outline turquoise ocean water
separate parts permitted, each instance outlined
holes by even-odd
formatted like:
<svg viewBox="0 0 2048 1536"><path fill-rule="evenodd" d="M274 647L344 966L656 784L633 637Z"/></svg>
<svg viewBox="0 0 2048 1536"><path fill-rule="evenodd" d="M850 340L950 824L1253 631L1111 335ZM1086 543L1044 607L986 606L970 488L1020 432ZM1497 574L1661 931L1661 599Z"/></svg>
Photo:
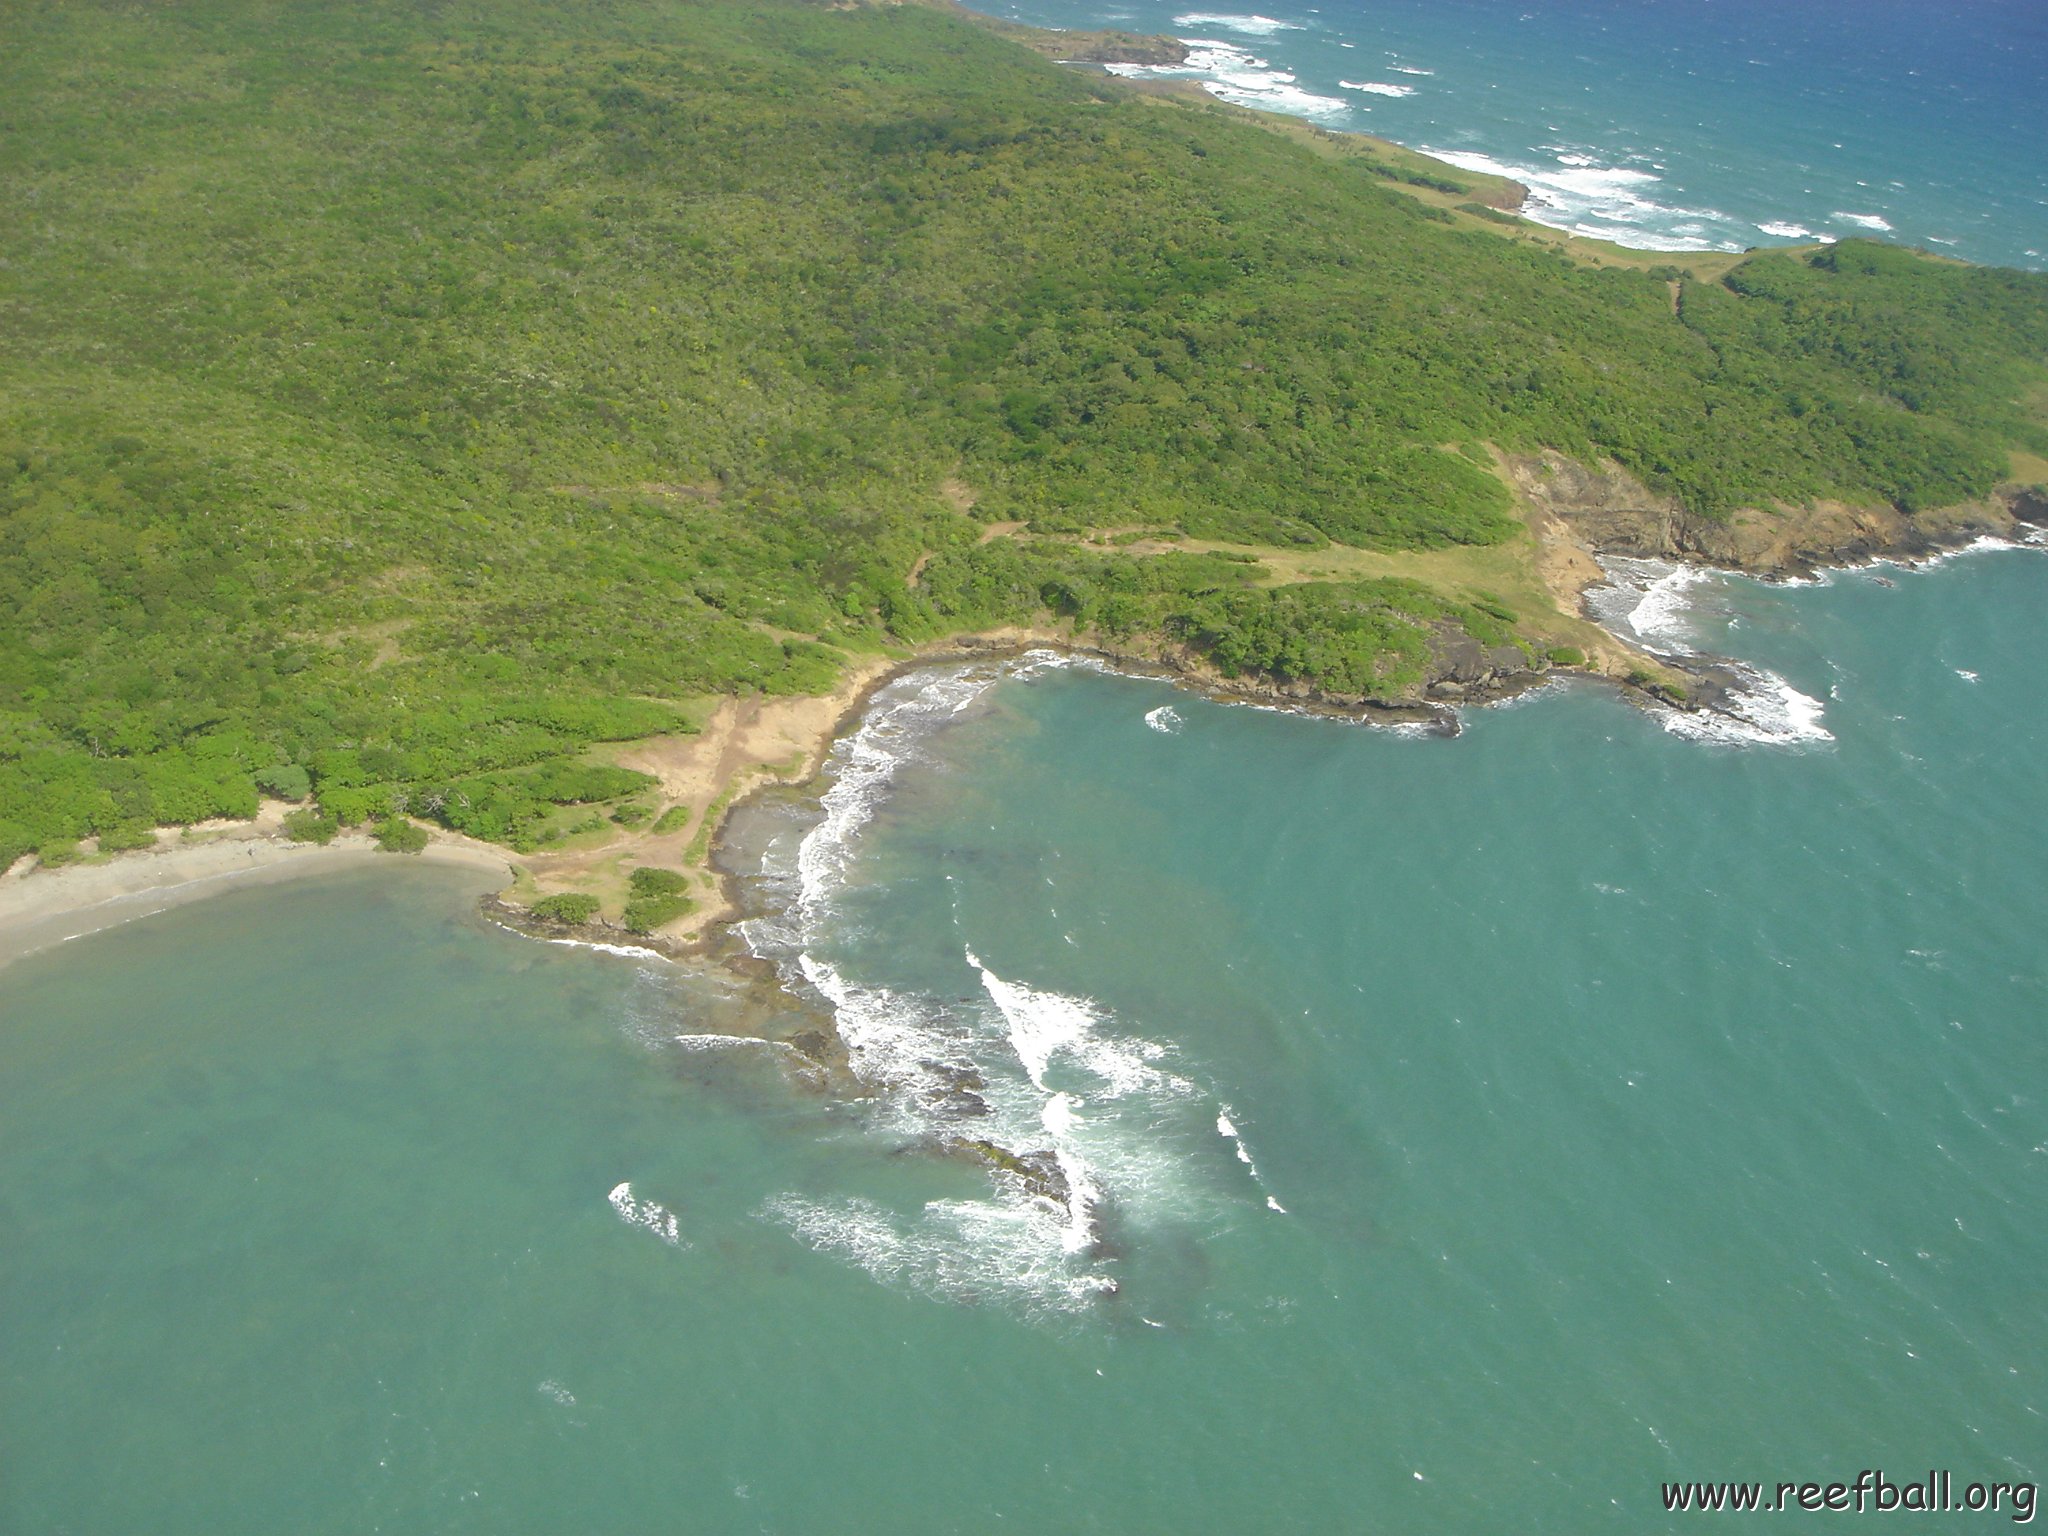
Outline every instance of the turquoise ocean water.
<svg viewBox="0 0 2048 1536"><path fill-rule="evenodd" d="M735 831L770 911L752 939L843 1027L871 1093L819 1094L780 1049L734 1040L735 984L499 933L471 916L462 878L392 869L216 898L0 970L0 1532L1645 1532L1697 1526L1661 1511L1660 1482L1696 1478L2040 1478L2047 1393L2048 779L2038 657L2048 648L2048 559L1994 552L1799 589L1646 574L1624 606L1645 627L1754 661L1768 740L1692 740L1588 685L1470 714L1454 741L1215 705L1142 681L1056 666L925 674L896 684L841 752L826 803L763 803ZM1074 1217L931 1146L956 1135L1035 1153L1093 1201Z"/></svg>
<svg viewBox="0 0 2048 1536"><path fill-rule="evenodd" d="M1302 116L1335 129L1373 133L1474 168L1510 175L1531 187L1530 215L1542 222L1648 249L1727 249L1873 234L1980 262L2041 269L2048 255L2048 9L2035 0L1381 0L1273 0L1256 8L1133 0L992 0L989 9L1036 25L1081 28L1107 25L1180 36L1195 46L1183 73L1238 104Z"/></svg>

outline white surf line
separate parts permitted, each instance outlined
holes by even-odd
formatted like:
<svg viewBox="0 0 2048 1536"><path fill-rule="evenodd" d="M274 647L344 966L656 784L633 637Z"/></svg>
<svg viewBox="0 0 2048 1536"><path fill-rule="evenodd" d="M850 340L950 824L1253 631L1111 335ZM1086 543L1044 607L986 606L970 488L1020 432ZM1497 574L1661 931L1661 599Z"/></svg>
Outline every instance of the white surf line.
<svg viewBox="0 0 2048 1536"><path fill-rule="evenodd" d="M1236 1125L1229 1105L1219 1100L1219 1112L1216 1119L1217 1133L1233 1143L1237 1157L1264 1194L1268 1208L1281 1214L1287 1214L1286 1208L1273 1196L1259 1171L1251 1153Z"/></svg>
<svg viewBox="0 0 2048 1536"><path fill-rule="evenodd" d="M607 1200L623 1222L648 1230L672 1247L683 1247L678 1219L673 1213L657 1203L636 1199L629 1181L622 1181L609 1192Z"/></svg>
<svg viewBox="0 0 2048 1536"><path fill-rule="evenodd" d="M1742 574L1660 560L1608 557L1599 561L1609 580L1587 592L1587 607L1594 618L1618 638L1677 664L1701 659L1689 622L1694 590L1711 580ZM1686 739L1730 745L1806 746L1832 742L1833 736L1823 725L1825 706L1776 673L1738 659L1717 657L1715 661L1739 679L1728 691L1723 708L1691 711L1668 707L1657 711L1658 722L1666 731Z"/></svg>
<svg viewBox="0 0 2048 1536"><path fill-rule="evenodd" d="M541 942L552 945L579 948L619 957L674 963L672 957L654 949L644 947L570 938L543 938ZM507 924L499 924L514 932L521 932Z"/></svg>
<svg viewBox="0 0 2048 1536"><path fill-rule="evenodd" d="M715 1033L677 1034L671 1037L674 1043L691 1050L705 1050L719 1048L758 1047L773 1051L782 1051L800 1055L792 1045L785 1041Z"/></svg>

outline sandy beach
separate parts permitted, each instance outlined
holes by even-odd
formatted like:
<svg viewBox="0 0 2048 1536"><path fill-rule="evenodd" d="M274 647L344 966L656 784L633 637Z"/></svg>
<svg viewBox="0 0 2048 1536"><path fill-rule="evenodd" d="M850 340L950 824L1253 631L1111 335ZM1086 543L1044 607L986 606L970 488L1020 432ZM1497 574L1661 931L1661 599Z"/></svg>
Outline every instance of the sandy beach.
<svg viewBox="0 0 2048 1536"><path fill-rule="evenodd" d="M664 808L685 807L688 818L668 833L622 831L597 848L524 855L432 827L421 861L491 874L520 906L549 891L581 890L613 895L635 865L687 868L696 880L694 910L651 937L669 950L691 947L735 913L731 897L710 870L707 852L728 809L745 794L774 784L801 784L816 776L834 740L859 714L873 690L904 669L945 656L1061 639L1050 631L1015 630L924 647L912 655L866 657L852 663L831 693L811 696L720 700L698 733L629 743L616 761L654 776ZM382 853L366 833L345 833L326 845L291 841L281 829L288 806L268 802L255 820L159 830L157 846L45 870L27 858L0 874L0 965L42 949L230 890L400 861L412 856ZM648 941L620 934L622 943Z"/></svg>
<svg viewBox="0 0 2048 1536"><path fill-rule="evenodd" d="M508 881L512 874L513 855L471 840L440 834L417 856L383 854L367 835L345 835L324 846L290 841L279 829L283 807L270 805L256 821L192 829L190 838L176 829L160 834L158 847L120 854L103 861L36 870L27 859L0 876L0 966L31 953L196 900L255 885L275 883L377 863L395 863L415 857L426 863L471 869Z"/></svg>

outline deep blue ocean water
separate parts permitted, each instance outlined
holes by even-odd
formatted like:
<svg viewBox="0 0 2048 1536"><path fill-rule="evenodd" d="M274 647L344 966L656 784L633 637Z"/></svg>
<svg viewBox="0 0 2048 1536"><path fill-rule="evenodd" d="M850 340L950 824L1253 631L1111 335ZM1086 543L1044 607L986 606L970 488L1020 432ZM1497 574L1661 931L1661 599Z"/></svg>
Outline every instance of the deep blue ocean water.
<svg viewBox="0 0 2048 1536"><path fill-rule="evenodd" d="M1156 0L992 0L987 8L1036 25L1077 28L1108 25L1177 35L1198 44L1187 71L1230 100L1380 136L1523 181L1533 190L1528 213L1543 222L1646 249L1747 247L1871 233L1982 263L2042 268L2048 243L2048 7L2035 0L1339 0L1209 8Z"/></svg>

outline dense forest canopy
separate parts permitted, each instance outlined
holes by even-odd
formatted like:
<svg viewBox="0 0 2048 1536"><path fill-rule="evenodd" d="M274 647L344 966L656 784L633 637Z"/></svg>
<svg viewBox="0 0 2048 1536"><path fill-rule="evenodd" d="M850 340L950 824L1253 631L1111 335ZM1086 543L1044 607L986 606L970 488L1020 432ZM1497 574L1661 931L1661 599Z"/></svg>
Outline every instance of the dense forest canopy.
<svg viewBox="0 0 2048 1536"><path fill-rule="evenodd" d="M677 701L712 691L815 691L853 650L1057 611L1110 630L1174 632L1229 664L1398 687L1424 624L1453 623L1492 643L1504 619L1397 586L1329 586L1277 600L1242 560L1080 551L1061 532L1125 526L1245 544L1424 548L1504 538L1514 513L1481 445L1613 457L1701 514L1822 496L1919 508L1985 495L2017 446L2047 453L2048 277L1963 267L1868 243L1749 259L1721 282L1582 265L1423 204L1366 167L1218 112L1059 65L937 7L629 0L576 6L191 0L150 5L9 4L0 71L0 854L137 838L149 824L247 812L286 769L351 818L401 807L525 846L551 835L550 807L617 796L616 770L571 771L592 744L678 728ZM1028 523L1041 537L978 542L994 521Z"/></svg>

